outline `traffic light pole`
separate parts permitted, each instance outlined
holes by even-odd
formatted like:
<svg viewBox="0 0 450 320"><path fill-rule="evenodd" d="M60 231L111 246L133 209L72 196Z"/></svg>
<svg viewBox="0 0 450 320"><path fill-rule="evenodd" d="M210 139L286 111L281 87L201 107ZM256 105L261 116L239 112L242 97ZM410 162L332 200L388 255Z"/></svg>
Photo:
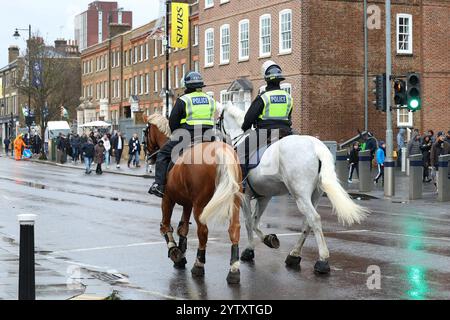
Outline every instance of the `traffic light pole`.
<svg viewBox="0 0 450 320"><path fill-rule="evenodd" d="M393 128L391 104L392 97L391 90L392 61L391 50L391 0L386 0L386 98L386 122L387 126L386 135L386 150L385 173L385 179L384 192L386 197L391 197L395 196L395 163L393 157Z"/></svg>

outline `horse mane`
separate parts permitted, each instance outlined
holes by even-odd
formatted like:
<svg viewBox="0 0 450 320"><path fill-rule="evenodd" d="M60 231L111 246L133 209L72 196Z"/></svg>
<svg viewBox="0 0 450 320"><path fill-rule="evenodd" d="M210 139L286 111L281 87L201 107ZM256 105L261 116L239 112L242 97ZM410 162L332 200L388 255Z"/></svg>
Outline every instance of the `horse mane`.
<svg viewBox="0 0 450 320"><path fill-rule="evenodd" d="M230 102L224 106L225 110L236 120L239 125L241 125L244 123L245 117L245 112L239 108L234 105L234 104Z"/></svg>
<svg viewBox="0 0 450 320"><path fill-rule="evenodd" d="M157 113L153 114L154 115L149 116L147 120L149 124L154 125L158 128L159 131L168 137L171 135L171 130L169 125L169 121L163 116Z"/></svg>

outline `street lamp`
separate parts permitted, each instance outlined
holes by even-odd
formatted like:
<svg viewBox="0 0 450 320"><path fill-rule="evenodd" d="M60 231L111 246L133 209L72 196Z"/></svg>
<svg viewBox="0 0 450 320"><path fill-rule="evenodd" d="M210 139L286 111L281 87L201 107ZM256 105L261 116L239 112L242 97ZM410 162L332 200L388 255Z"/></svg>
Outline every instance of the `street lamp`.
<svg viewBox="0 0 450 320"><path fill-rule="evenodd" d="M28 84L29 88L28 93L28 116L32 115L31 114L31 86L32 78L31 80L32 74L32 70L30 52L30 48L31 43L32 33L31 25L29 25L28 29L22 29L16 28L13 36L17 41L21 36L19 32L20 31L27 31L29 32L29 36L27 45L28 63ZM30 134L30 128L28 125L29 132Z"/></svg>

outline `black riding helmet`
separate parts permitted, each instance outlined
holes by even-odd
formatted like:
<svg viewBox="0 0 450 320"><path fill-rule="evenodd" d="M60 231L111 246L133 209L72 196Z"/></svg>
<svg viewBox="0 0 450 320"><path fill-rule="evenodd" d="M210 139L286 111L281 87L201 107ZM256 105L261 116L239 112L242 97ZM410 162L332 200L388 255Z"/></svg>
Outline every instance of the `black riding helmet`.
<svg viewBox="0 0 450 320"><path fill-rule="evenodd" d="M199 89L205 87L204 81L202 76L200 73L193 71L187 73L184 79L184 86L188 89Z"/></svg>
<svg viewBox="0 0 450 320"><path fill-rule="evenodd" d="M265 74L265 78L266 82L270 82L277 81L277 82L284 81L285 79L281 67L277 65L273 65L267 69Z"/></svg>

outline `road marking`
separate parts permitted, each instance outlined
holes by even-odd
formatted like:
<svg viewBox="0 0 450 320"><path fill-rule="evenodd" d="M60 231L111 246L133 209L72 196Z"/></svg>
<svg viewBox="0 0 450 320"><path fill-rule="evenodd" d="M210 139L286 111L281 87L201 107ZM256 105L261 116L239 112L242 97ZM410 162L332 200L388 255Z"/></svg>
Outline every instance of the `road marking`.
<svg viewBox="0 0 450 320"><path fill-rule="evenodd" d="M77 253L84 252L99 251L116 249L131 248L136 247L153 246L160 245L164 245L168 244L164 241L159 241L161 242L157 242L137 243L124 245L110 246L87 248L86 248L67 250L55 251L49 254L52 255L59 255L69 253ZM221 239L216 238L212 238L207 241L212 242L220 240ZM198 240L188 240L188 242L198 242Z"/></svg>

